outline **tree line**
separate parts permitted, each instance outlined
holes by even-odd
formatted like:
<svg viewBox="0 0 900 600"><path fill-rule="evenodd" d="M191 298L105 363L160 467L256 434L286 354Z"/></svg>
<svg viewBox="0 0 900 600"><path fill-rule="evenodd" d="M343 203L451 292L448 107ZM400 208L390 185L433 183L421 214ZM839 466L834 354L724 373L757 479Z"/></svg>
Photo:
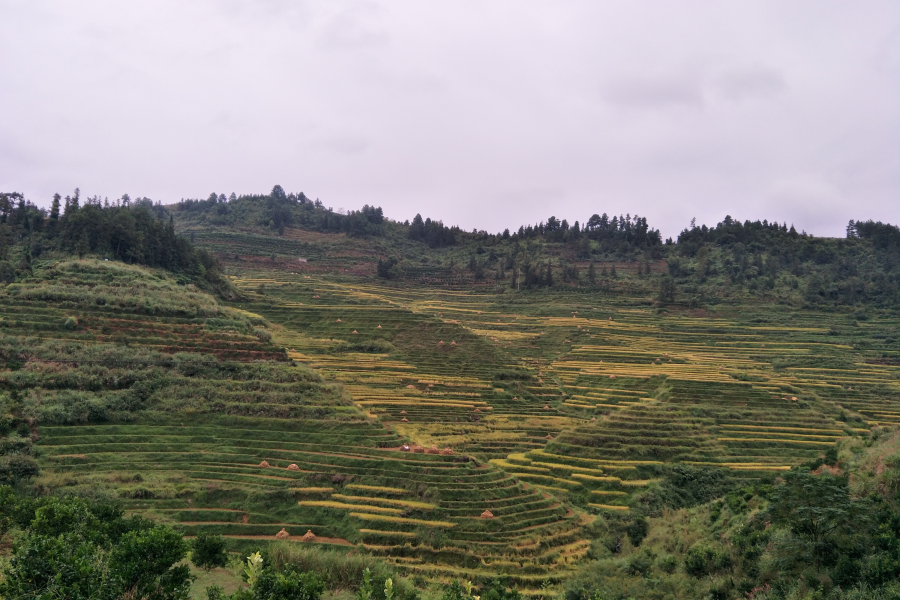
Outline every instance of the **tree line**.
<svg viewBox="0 0 900 600"><path fill-rule="evenodd" d="M172 218L163 207L146 198L133 200L126 194L116 201L102 200L96 196L82 200L77 188L72 196L55 194L49 210L38 207L18 193L0 193L0 280L13 281L18 273L30 272L31 262L45 252L56 250L83 256L90 254L130 263L169 270L218 293L231 295L230 286L222 274L216 260L209 252L195 247L185 238L176 234ZM11 254L14 247L22 249L18 257Z"/></svg>

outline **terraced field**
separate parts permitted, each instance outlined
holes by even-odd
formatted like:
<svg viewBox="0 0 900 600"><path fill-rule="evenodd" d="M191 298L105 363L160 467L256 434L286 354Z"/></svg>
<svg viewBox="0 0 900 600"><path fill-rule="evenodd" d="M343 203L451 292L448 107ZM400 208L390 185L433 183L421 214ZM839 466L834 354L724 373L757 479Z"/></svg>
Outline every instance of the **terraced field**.
<svg viewBox="0 0 900 600"><path fill-rule="evenodd" d="M724 467L738 479L766 477L816 457L844 436L866 435L873 426L900 422L897 317L883 314L864 320L848 314L722 305L715 314L683 309L657 310L646 299L562 291L513 294L490 288L410 287L277 268L234 279L249 299L230 307L194 303L194 314L173 309L165 315L88 302L65 304L33 295L4 305L3 332L38 341L119 344L165 353L184 352L217 356L224 365L203 376L182 368L132 422L43 425L38 443L47 486L75 490L105 490L124 499L129 509L182 525L187 533L218 532L243 549L266 542L283 530L296 542L312 531L312 543L359 546L427 579L510 577L531 594L539 594L542 582L563 580L590 548L590 524L598 515L627 517L634 496L661 478L667 463ZM258 323L265 329L254 333L246 323Z"/></svg>
<svg viewBox="0 0 900 600"><path fill-rule="evenodd" d="M271 540L282 528L296 540L311 530L316 544L358 545L430 578L447 578L464 571L472 576L514 575L519 582L537 584L552 573L558 574L586 552L590 542L579 538L579 528L589 520L500 470L459 455L403 450L398 435L371 420L289 420L207 417L200 420L156 418L147 423L129 425L59 426L41 428L44 459L58 473L65 473L70 486L103 486L116 479L129 510L180 524L189 536L202 532L220 533L240 547ZM480 516L488 509L493 518ZM240 507L254 504L255 510Z"/></svg>
<svg viewBox="0 0 900 600"><path fill-rule="evenodd" d="M449 446L488 461L527 483L592 511L625 510L631 495L653 481L664 463L679 462L728 468L738 479L765 476L817 457L842 436L865 435L872 426L899 422L900 368L878 357L897 354L894 318L858 323L853 316L790 311L775 317L764 310L723 307L722 315L660 312L630 299L605 300L578 293L549 294L527 301L476 291L414 290L356 283L339 283L273 274L267 281L273 301L253 308L284 327L293 357L344 383L357 405L422 445ZM257 285L260 280L239 280L241 286ZM358 351L365 348L389 348L386 352Z"/></svg>

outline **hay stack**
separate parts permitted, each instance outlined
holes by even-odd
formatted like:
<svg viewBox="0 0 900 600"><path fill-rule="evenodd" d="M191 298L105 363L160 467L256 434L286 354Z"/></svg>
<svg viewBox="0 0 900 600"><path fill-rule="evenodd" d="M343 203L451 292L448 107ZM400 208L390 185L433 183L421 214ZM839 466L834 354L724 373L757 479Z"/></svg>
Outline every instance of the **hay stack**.
<svg viewBox="0 0 900 600"><path fill-rule="evenodd" d="M551 434L546 434L548 435L544 438L548 440L549 440L553 439Z"/></svg>
<svg viewBox="0 0 900 600"><path fill-rule="evenodd" d="M544 408L545 410L549 410L550 409L549 405L545 405Z"/></svg>
<svg viewBox="0 0 900 600"><path fill-rule="evenodd" d="M338 323L342 322L340 318L339 318L335 321Z"/></svg>
<svg viewBox="0 0 900 600"><path fill-rule="evenodd" d="M517 401L518 399L517 397L513 397L513 399L511 400Z"/></svg>
<svg viewBox="0 0 900 600"><path fill-rule="evenodd" d="M451 346L455 346L457 345L455 341L451 341Z"/></svg>
<svg viewBox="0 0 900 600"><path fill-rule="evenodd" d="M287 468L287 470L295 471L299 471L300 470L297 464L291 463Z"/></svg>
<svg viewBox="0 0 900 600"><path fill-rule="evenodd" d="M416 389L416 386L412 384L410 384L405 387L408 389Z"/></svg>
<svg viewBox="0 0 900 600"><path fill-rule="evenodd" d="M314 541L318 538L316 537L311 530L308 530L306 534L303 535L300 539L300 541L305 542L309 542Z"/></svg>
<svg viewBox="0 0 900 600"><path fill-rule="evenodd" d="M285 528L282 528L279 532L275 534L275 538L279 540L289 539L290 535L286 530Z"/></svg>
<svg viewBox="0 0 900 600"><path fill-rule="evenodd" d="M259 465L259 467L266 468L270 467L270 464L265 460L263 460Z"/></svg>
<svg viewBox="0 0 900 600"><path fill-rule="evenodd" d="M596 422L597 418L596 420L596 417L592 417L591 420L592 422Z"/></svg>
<svg viewBox="0 0 900 600"><path fill-rule="evenodd" d="M435 455L440 454L440 450L436 447L438 446L433 445L432 447L426 450L426 454L430 454Z"/></svg>
<svg viewBox="0 0 900 600"><path fill-rule="evenodd" d="M401 410L400 414L403 415L407 414L407 411L403 410Z"/></svg>
<svg viewBox="0 0 900 600"><path fill-rule="evenodd" d="M473 412L478 413L480 413L481 412L479 408L476 407Z"/></svg>
<svg viewBox="0 0 900 600"><path fill-rule="evenodd" d="M410 446L406 444L405 444L401 447L401 451L409 452L410 450Z"/></svg>
<svg viewBox="0 0 900 600"><path fill-rule="evenodd" d="M383 326L379 325L378 324L377 329L381 329L382 327Z"/></svg>
<svg viewBox="0 0 900 600"><path fill-rule="evenodd" d="M412 453L424 453L425 450L423 446L413 445L411 449Z"/></svg>
<svg viewBox="0 0 900 600"><path fill-rule="evenodd" d="M494 517L493 513L489 510L485 510L480 516L480 518L494 518Z"/></svg>
<svg viewBox="0 0 900 600"><path fill-rule="evenodd" d="M353 330L352 334L358 334L357 330Z"/></svg>
<svg viewBox="0 0 900 600"><path fill-rule="evenodd" d="M407 418L405 417L404 416L401 420L401 422L409 422Z"/></svg>
<svg viewBox="0 0 900 600"><path fill-rule="evenodd" d="M441 346L445 345L445 344L442 340L440 341L439 341L438 345Z"/></svg>
<svg viewBox="0 0 900 600"><path fill-rule="evenodd" d="M440 451L441 456L442 455L453 455L454 453L452 449L448 447L447 447Z"/></svg>
<svg viewBox="0 0 900 600"><path fill-rule="evenodd" d="M608 378L612 379L616 379L616 375L610 375L610 377Z"/></svg>

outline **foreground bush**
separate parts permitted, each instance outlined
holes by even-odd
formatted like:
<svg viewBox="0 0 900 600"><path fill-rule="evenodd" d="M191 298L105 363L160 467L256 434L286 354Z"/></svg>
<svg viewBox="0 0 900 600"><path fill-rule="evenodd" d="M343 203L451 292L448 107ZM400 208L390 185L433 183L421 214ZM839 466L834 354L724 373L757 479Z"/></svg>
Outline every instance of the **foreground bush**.
<svg viewBox="0 0 900 600"><path fill-rule="evenodd" d="M0 584L0 598L30 599L61 598L102 600L129 597L153 600L184 600L190 595L191 576L187 565L177 565L187 554L187 545L182 535L167 527L140 517L126 517L119 507L89 502L79 498L49 498L34 500L12 496L7 488L2 494L4 515L23 530L23 536L14 543L12 557L4 572L4 579Z"/></svg>

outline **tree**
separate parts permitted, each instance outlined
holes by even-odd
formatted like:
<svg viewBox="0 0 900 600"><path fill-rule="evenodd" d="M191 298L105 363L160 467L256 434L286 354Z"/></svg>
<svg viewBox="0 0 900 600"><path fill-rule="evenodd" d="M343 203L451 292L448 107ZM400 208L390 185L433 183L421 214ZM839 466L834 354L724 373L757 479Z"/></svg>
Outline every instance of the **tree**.
<svg viewBox="0 0 900 600"><path fill-rule="evenodd" d="M167 526L157 525L141 517L124 518L122 509L114 505L93 503L80 498L59 498L52 497L33 500L20 498L15 508L17 525L24 528L24 534L15 545L0 585L0 597L29 599L48 598L145 598L149 600L186 600L190 591L191 576L187 565L177 565L187 553L187 544L181 535ZM4 513L9 503L8 493L3 493Z"/></svg>
<svg viewBox="0 0 900 600"><path fill-rule="evenodd" d="M223 537L219 535L204 533L200 533L191 543L191 561L197 567L209 571L213 568L226 566L228 557L226 550L226 543Z"/></svg>
<svg viewBox="0 0 900 600"><path fill-rule="evenodd" d="M850 497L847 478L814 474L798 471L789 471L784 474L784 483L775 489L768 511L772 524L786 526L795 537L786 549L790 557L810 560L817 569L833 553L841 537L863 529L871 516L870 504L865 500L855 500Z"/></svg>
<svg viewBox="0 0 900 600"><path fill-rule="evenodd" d="M659 295L659 301L662 303L671 303L675 301L676 289L675 281L671 276L667 275L660 280Z"/></svg>
<svg viewBox="0 0 900 600"><path fill-rule="evenodd" d="M596 284L596 274L595 267L593 259L589 264L588 273L588 279L591 284Z"/></svg>

